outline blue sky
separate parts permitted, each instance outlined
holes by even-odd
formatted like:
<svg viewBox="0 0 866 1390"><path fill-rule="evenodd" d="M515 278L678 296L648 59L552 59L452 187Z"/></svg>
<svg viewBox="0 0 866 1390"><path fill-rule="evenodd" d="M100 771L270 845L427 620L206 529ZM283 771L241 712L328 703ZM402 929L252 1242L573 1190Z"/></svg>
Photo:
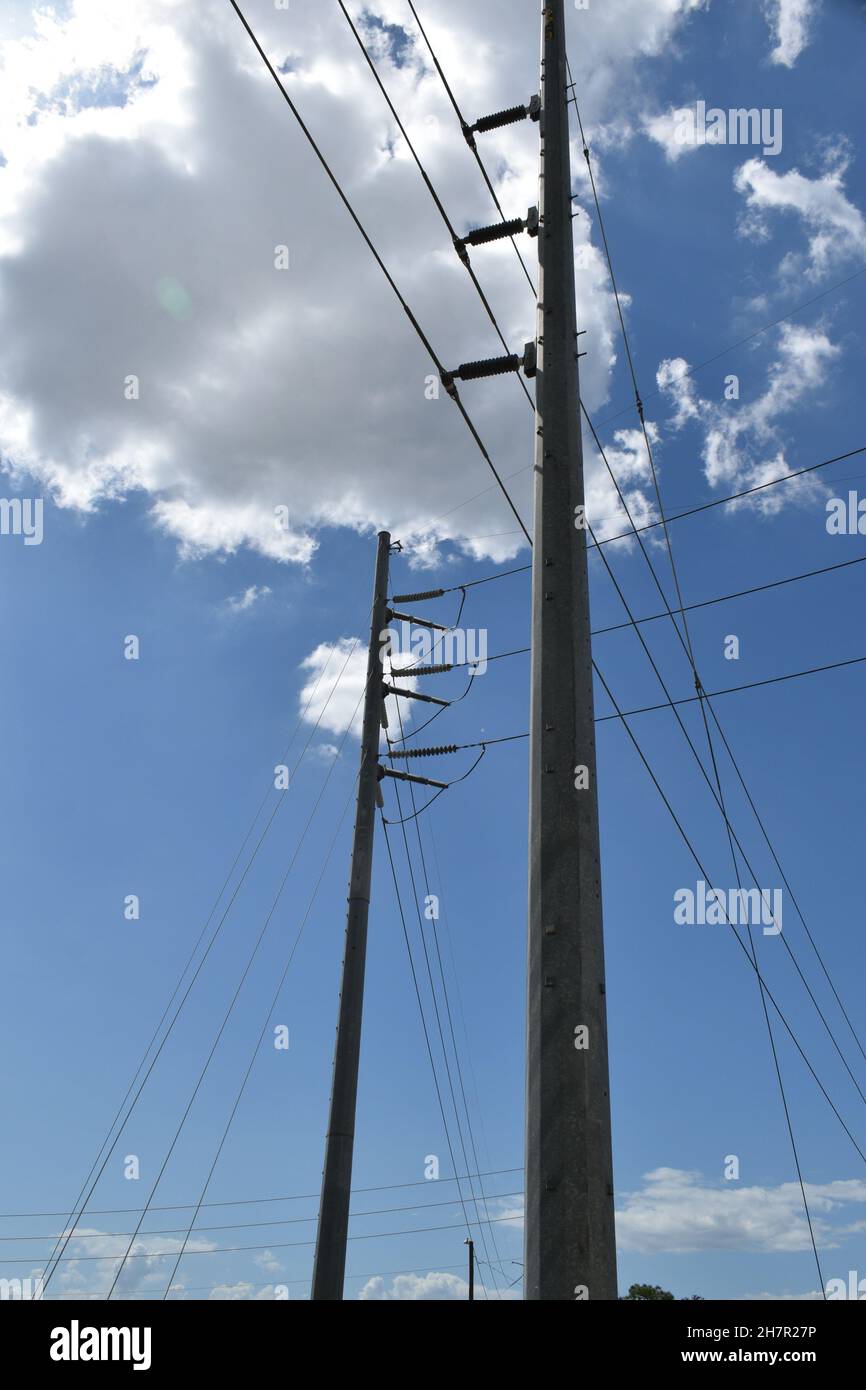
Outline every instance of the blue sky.
<svg viewBox="0 0 866 1390"><path fill-rule="evenodd" d="M394 591L447 587L527 563L513 520L446 398L425 400L426 358L225 5L194 35L180 5L147 2L133 19L78 0L33 35L25 6L5 21L0 218L0 437L6 498L44 498L44 541L0 536L3 886L6 1141L0 1159L4 1213L2 1278L38 1272L56 1233L72 1203L294 731L292 783L99 1185L49 1294L105 1291L124 1247L125 1209L144 1203L290 859L303 846L154 1202L159 1207L197 1200L291 946L338 832L272 1021L289 1026L290 1050L262 1047L209 1190L199 1226L226 1225L195 1240L176 1280L175 1297L307 1297L313 1218L324 1143L358 741L347 724L360 690L354 662L317 728L312 725L354 639L365 640L376 529L387 525L406 547L394 566ZM569 13L571 58L667 510L678 511L861 446L863 275L866 247L859 85L866 35L855 4L623 4ZM598 744L620 1284L656 1282L683 1296L809 1298L819 1288L755 980L727 927L676 926L673 894L700 876L617 721L599 724ZM473 1130L493 1214L500 1290L520 1278L527 745L501 744L421 822ZM355 1171L359 1213L351 1228L348 1297L462 1298L465 1235L382 839L375 865ZM861 666L722 697L715 708L815 939L863 1040ZM498 350L336 6L284 15L251 0L248 13L399 279L449 363ZM863 489L866 465L856 457L738 507L716 507L669 528L686 604L860 557L862 537L827 534L827 499ZM863 578L859 565L691 614L697 665L709 691L866 654L858 617ZM826 1281L865 1268L866 1176L858 1156L778 1021L773 1025ZM594 211L575 149L577 277L586 402L638 516L652 503ZM491 208L403 3L370 4L364 30L455 221L478 226ZM470 118L526 98L536 85L536 7L527 4L494 29L449 0L418 6ZM724 827L669 710L636 716L632 728L718 887L734 887ZM758 938L760 966L810 1061L863 1149L862 1101L776 938ZM528 659L495 661L430 733L437 744L520 734L528 728ZM496 381L462 393L527 519L532 430L511 383ZM782 149L676 146L670 113L694 103L782 110ZM490 655L528 644L528 574L473 588L460 625L486 633ZM512 342L532 335L532 300L508 247L478 250L472 260ZM632 631L598 636L595 658L624 710L664 698ZM180 1212L152 1211L121 1293L158 1297L172 1268ZM492 138L488 157L515 214L534 201L535 128ZM866 1067L787 899L783 929L862 1088ZM729 764L720 762L730 816L765 888L780 881ZM660 602L637 546L606 547L633 611L655 614ZM674 695L692 694L691 672L666 623L642 629ZM590 520L606 536L624 528L598 459L586 448ZM591 562L593 625L623 622L623 609L596 555ZM423 981L423 959L399 831L393 832L408 927ZM656 540L650 555L673 602L666 552ZM692 374L685 372L783 316L784 320ZM701 716L687 705L682 717L703 754ZM428 612L450 622L459 602L452 593ZM466 677L453 673L433 693L461 695ZM290 247L290 273L273 269L276 245ZM123 398L128 373L141 379L140 401ZM127 635L140 637L140 660L123 659ZM140 920L123 918L128 894L140 897ZM139 1180L123 1177L125 1155L139 1156ZM289 507L289 530L274 528L274 505ZM726 1156L739 1157L739 1181L724 1180ZM424 1181L430 1154L440 1159L440 1182Z"/></svg>

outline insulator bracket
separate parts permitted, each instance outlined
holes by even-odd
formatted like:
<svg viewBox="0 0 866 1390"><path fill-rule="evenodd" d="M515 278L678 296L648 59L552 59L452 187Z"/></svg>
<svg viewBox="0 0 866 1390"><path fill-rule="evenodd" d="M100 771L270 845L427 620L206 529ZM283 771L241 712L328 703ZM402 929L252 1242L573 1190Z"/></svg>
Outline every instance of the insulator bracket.
<svg viewBox="0 0 866 1390"><path fill-rule="evenodd" d="M483 133L520 121L528 117L536 122L540 119L541 107L541 101L540 96L534 95L528 104L515 106L481 118L472 125L463 124L463 134L471 148L475 148L474 134Z"/></svg>
<svg viewBox="0 0 866 1390"><path fill-rule="evenodd" d="M441 377L443 384L450 394L454 395L454 383L456 379L465 381L480 379L517 372L523 368L528 376L534 376L536 371L536 345L534 341L525 345L523 356L516 354L464 363L452 372L443 371Z"/></svg>
<svg viewBox="0 0 866 1390"><path fill-rule="evenodd" d="M447 626L424 619L398 612L389 608L387 611L387 617L388 621L405 622L429 629L444 632L450 631Z"/></svg>
<svg viewBox="0 0 866 1390"><path fill-rule="evenodd" d="M385 694L419 701L447 708L451 702L440 698L424 694L420 692L397 688L385 682L382 687ZM396 671L394 675L399 676L400 672Z"/></svg>
<svg viewBox="0 0 866 1390"><path fill-rule="evenodd" d="M455 237L454 241L455 247L462 260L468 263L468 257L465 251L466 246L479 246L517 235L525 231L531 236L537 236L539 228L539 214L537 206L529 209L526 218L514 218L472 230L463 237Z"/></svg>
<svg viewBox="0 0 866 1390"><path fill-rule="evenodd" d="M390 777L400 781L433 787L443 790L448 788L449 784L417 775L410 774L379 765L379 780L385 777Z"/></svg>

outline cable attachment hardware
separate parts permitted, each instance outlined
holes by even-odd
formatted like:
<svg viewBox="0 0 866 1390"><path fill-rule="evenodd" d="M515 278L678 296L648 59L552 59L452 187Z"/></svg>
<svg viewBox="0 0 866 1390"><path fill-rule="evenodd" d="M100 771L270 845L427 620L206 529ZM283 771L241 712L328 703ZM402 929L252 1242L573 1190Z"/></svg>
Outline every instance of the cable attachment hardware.
<svg viewBox="0 0 866 1390"><path fill-rule="evenodd" d="M413 676L428 676L443 673L448 673L454 669L453 664L439 664L435 665L406 668L405 674L410 674Z"/></svg>
<svg viewBox="0 0 866 1390"><path fill-rule="evenodd" d="M476 149L474 134L484 133L516 122L528 118L538 122L541 112L541 97L535 94L527 105L519 105L481 118L471 126L464 123L462 127L465 138L471 149Z"/></svg>
<svg viewBox="0 0 866 1390"><path fill-rule="evenodd" d="M382 688L385 695L405 698L439 706L446 709L453 702L414 691L397 688L384 682ZM394 675L399 677L400 672L395 670Z"/></svg>
<svg viewBox="0 0 866 1390"><path fill-rule="evenodd" d="M465 236L454 238L455 249L462 260L468 265L469 260L465 247L484 245L508 237L512 237L526 231L530 236L537 237L539 229L539 212L537 207L533 207L528 210L526 218L517 218L474 229Z"/></svg>
<svg viewBox="0 0 866 1390"><path fill-rule="evenodd" d="M453 395L455 378L465 381L474 380L517 372L523 368L527 376L534 376L536 371L536 345L534 341L525 345L523 357L515 354L465 363L452 372L443 371L441 378L444 386Z"/></svg>
<svg viewBox="0 0 866 1390"><path fill-rule="evenodd" d="M386 611L387 622L404 622L429 629L442 632L448 632L449 628L447 626L424 619L402 613L389 608Z"/></svg>
<svg viewBox="0 0 866 1390"><path fill-rule="evenodd" d="M449 784L385 767L379 764L378 775L380 783L383 778L388 777L401 781L437 788L441 790L448 789Z"/></svg>

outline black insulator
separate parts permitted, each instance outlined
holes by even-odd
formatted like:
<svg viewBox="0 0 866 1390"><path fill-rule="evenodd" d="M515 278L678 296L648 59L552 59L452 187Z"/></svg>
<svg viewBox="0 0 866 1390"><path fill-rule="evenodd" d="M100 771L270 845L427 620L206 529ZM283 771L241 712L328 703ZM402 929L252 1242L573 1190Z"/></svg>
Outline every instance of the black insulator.
<svg viewBox="0 0 866 1390"><path fill-rule="evenodd" d="M432 591L399 595L393 597L392 602L399 603L419 601L432 599L444 596L446 591L442 589Z"/></svg>
<svg viewBox="0 0 866 1390"><path fill-rule="evenodd" d="M484 244L522 233L525 227L524 219L520 218L513 219L473 230L461 239L464 244L475 246Z"/></svg>
<svg viewBox="0 0 866 1390"><path fill-rule="evenodd" d="M470 128L474 132L485 132L525 119L529 113L526 105L519 105L481 118Z"/></svg>
<svg viewBox="0 0 866 1390"><path fill-rule="evenodd" d="M402 750L400 751L390 750L388 756L397 759L401 758L405 759L412 758L445 755L449 755L459 751L459 746L455 745L444 746L429 748Z"/></svg>
<svg viewBox="0 0 866 1390"><path fill-rule="evenodd" d="M514 353L507 356L461 364L454 375L462 380L471 380L514 372L519 370L521 365L521 358Z"/></svg>

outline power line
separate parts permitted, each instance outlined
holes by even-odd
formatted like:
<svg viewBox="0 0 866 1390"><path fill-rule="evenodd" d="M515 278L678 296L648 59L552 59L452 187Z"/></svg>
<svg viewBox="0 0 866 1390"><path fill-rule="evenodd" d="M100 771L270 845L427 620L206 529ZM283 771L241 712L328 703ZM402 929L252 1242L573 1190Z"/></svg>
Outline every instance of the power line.
<svg viewBox="0 0 866 1390"><path fill-rule="evenodd" d="M685 376L692 376L700 370L740 347L745 345L770 329L779 325L838 289L846 285L866 273L866 267L862 267L851 275L831 285L811 298L801 303L780 317L763 325L746 336L722 349L710 357L688 368ZM631 410L631 404L604 418L600 423L600 428L612 422ZM660 390L656 388L643 397L644 401L660 394Z"/></svg>
<svg viewBox="0 0 866 1390"><path fill-rule="evenodd" d="M781 587L807 579L826 574L866 562L866 555L771 581L748 588L687 605L684 610L674 609L633 620L638 624L644 624L664 619L681 611L690 612ZM633 622L624 622L603 627L593 630L593 637L631 628Z"/></svg>
<svg viewBox="0 0 866 1390"><path fill-rule="evenodd" d="M103 1158L97 1172L93 1177L100 1155L105 1149L117 1120L117 1115L84 1182L72 1212L67 1217L67 1224L77 1225L102 1175L120 1136L132 1114L154 1068L221 931L231 909L244 883L275 818L283 802L282 796L277 801L251 854L181 1000L128 1108L123 1120ZM295 774L319 726L330 701L346 670L356 645L357 640L350 649L339 675L316 720L303 751L294 768ZM93 1180L82 1203L82 1195L92 1176ZM52 1266L45 1281L46 1287L55 1270ZM134 1077L122 1104L121 1110L135 1082ZM58 1257L56 1250L50 1258L56 1261ZM136 1076L142 1071L140 1063Z"/></svg>
<svg viewBox="0 0 866 1390"><path fill-rule="evenodd" d="M476 1142L468 1103L460 1058L453 1022L453 1018L435 916L431 921L432 931L453 1051L457 1072L459 1088L461 1093L475 1169L480 1169ZM431 899L430 885L413 785L409 783L409 788L427 902ZM423 942L424 934L407 835L404 827L402 831L410 875L410 879L418 915L419 928ZM401 738L405 742L401 708L398 701L397 709ZM486 1215L490 1215L484 1191L483 1183L479 1185ZM482 1244L489 1261L489 1253L486 1243L486 1233L481 1225ZM491 1237L495 1253L501 1270L501 1261L491 1228ZM402 818L402 809L400 805L399 784L395 785L398 808ZM451 1094L456 1116L458 1111L452 1086ZM443 1037L443 1055L447 1056ZM432 991L433 983L431 974L430 981ZM464 1161L467 1158L464 1145ZM494 1285L496 1285L496 1276L494 1271ZM479 1208L475 1201L476 1214ZM471 1183L469 1192L473 1192Z"/></svg>
<svg viewBox="0 0 866 1390"><path fill-rule="evenodd" d="M418 1006L426 1048L432 1072L434 1087L452 1167L456 1173L457 1168L447 1118L421 995L420 987L413 957L410 941L388 829L388 824L380 807L380 813L397 906L408 957L415 995ZM465 1228L470 1237L472 1228L462 1189L458 1182L458 1194L464 1217ZM484 1280L481 1286L485 1294L485 1298L489 1298Z"/></svg>
<svg viewBox="0 0 866 1390"><path fill-rule="evenodd" d="M251 1252L256 1251L308 1247L315 1244L314 1240L288 1242L269 1242L262 1244L227 1247L215 1247L208 1249L187 1249L187 1257L193 1256ZM358 1241L389 1238L405 1235L447 1230L462 1230L466 1227L460 1223L443 1225L350 1235L347 1239ZM93 1255L60 1255L60 1262L89 1262L121 1259L117 1254ZM177 1255L175 1250L163 1251L134 1251L124 1256L124 1262L130 1260L164 1258ZM5 1264L33 1264L33 1260L24 1257L4 1260ZM516 1221L515 1214L502 1217L490 1217L490 1221L499 1223ZM85 1236L78 1239L89 1239Z"/></svg>
<svg viewBox="0 0 866 1390"><path fill-rule="evenodd" d="M382 81L377 67L343 1L337 0L342 12L417 166L427 188L455 246L460 242L458 235L393 103ZM511 351L485 293L465 253L460 257L468 273L504 349L508 355ZM532 402L522 376L518 380L531 406Z"/></svg>
<svg viewBox="0 0 866 1390"><path fill-rule="evenodd" d="M179 1122L129 1244L127 1251L115 1275L112 1290L116 1285L130 1251L149 1208L149 1204L158 1187L211 1063L251 968L257 956L285 887L328 786L351 726L351 720L343 736L336 755L331 761L319 792L294 851L246 964L234 994L225 1012L213 1043L195 1084L189 1101Z"/></svg>
<svg viewBox="0 0 866 1390"><path fill-rule="evenodd" d="M413 0L407 0L416 24L428 49L435 67L464 133L470 129L462 113L438 57L422 24ZM494 186L474 141L470 142L470 148L502 222L507 220ZM533 296L537 298L537 290L515 239L512 235L511 241Z"/></svg>
<svg viewBox="0 0 866 1390"><path fill-rule="evenodd" d="M468 1176L478 1178L507 1175L522 1172L522 1166L469 1174L462 1174L452 1177L352 1188L353 1195L387 1191L407 1190L411 1188L456 1183L467 1180ZM319 1191L268 1197L237 1199L227 1199L202 1203L202 1209L243 1206L319 1199ZM30 1219L66 1216L66 1211L50 1211L10 1212L0 1213L0 1219ZM141 1212L145 1208L139 1207L124 1207L126 1208L90 1209L89 1215L118 1215ZM149 1210L155 1212L191 1210L196 1202L168 1205L151 1204Z"/></svg>
<svg viewBox="0 0 866 1390"><path fill-rule="evenodd" d="M228 0L244 28L329 179L398 300L415 331L441 376L445 370L430 342L391 274L333 171L263 49L236 0ZM486 448L454 385L449 393L457 406L472 436L527 540L531 547L531 537Z"/></svg>
<svg viewBox="0 0 866 1390"><path fill-rule="evenodd" d="M781 675L704 693L704 698L713 699L733 693L737 693L793 680L812 675L849 667L866 662L866 656L860 656ZM698 702L701 697L696 695L636 708L625 712L627 716L632 716L669 708L672 705L680 705ZM617 714L596 717L596 722L600 723L619 718Z"/></svg>
<svg viewBox="0 0 866 1390"><path fill-rule="evenodd" d="M732 503L782 483L788 482L853 456L866 452L866 444L836 456L802 468L721 498L716 498L683 511L666 516L664 523L660 520L640 525L610 537L606 537L596 543L596 548L658 528L714 508Z"/></svg>
<svg viewBox="0 0 866 1390"><path fill-rule="evenodd" d="M274 1227L293 1224L314 1224L318 1216L311 1216L199 1226L195 1228L195 1235L213 1231L242 1230ZM428 1202L363 1211L351 1211L351 1218L356 1218L434 1209L459 1205L456 1197L444 1201ZM92 1241L128 1237L132 1232L127 1231L93 1232L88 1231L73 1235L73 1239ZM191 1234L190 1225L171 1228L160 1228L141 1231L139 1236L146 1238L157 1235ZM47 1233L43 1235L25 1235L0 1237L4 1241L15 1242L51 1240L63 1237ZM522 1190L491 1194L489 1201L522 1196Z"/></svg>
<svg viewBox="0 0 866 1390"><path fill-rule="evenodd" d="M616 717L620 720L685 844L710 890L715 893L714 886L682 824L660 784L649 762L628 723L628 712L622 712L606 681L596 666L593 667L617 713ZM819 1078L767 984L763 981L765 991L794 1044L858 1154L866 1163L866 1154L857 1142ZM725 921L731 928L738 944L744 952L749 965L762 980L761 974L725 911Z"/></svg>

